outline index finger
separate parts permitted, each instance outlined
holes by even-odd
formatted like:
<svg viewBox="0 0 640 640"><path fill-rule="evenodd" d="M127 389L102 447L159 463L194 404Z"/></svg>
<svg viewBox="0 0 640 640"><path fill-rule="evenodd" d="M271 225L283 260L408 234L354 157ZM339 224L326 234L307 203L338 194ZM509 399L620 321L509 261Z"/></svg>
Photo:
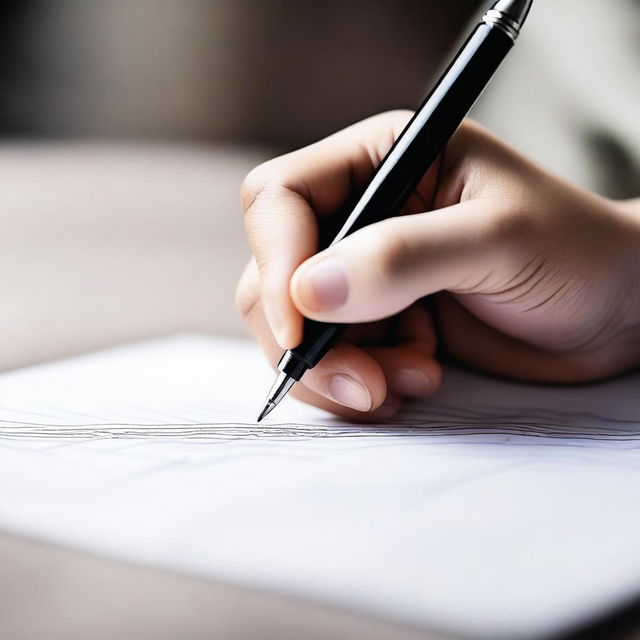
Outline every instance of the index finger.
<svg viewBox="0 0 640 640"><path fill-rule="evenodd" d="M353 191L366 183L411 116L410 112L396 111L369 118L305 148L271 160L252 170L244 180L241 191L241 199L247 235L259 271L261 301L269 324L280 346L285 349L297 346L302 338L302 316L293 304L289 291L290 278L298 266L318 251L318 219L335 212L348 200Z"/></svg>

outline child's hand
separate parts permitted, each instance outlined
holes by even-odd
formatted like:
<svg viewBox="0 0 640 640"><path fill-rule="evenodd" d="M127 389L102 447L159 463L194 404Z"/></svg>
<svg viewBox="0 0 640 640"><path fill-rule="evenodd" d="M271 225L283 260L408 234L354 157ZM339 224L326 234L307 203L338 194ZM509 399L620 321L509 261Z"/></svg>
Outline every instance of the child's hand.
<svg viewBox="0 0 640 640"><path fill-rule="evenodd" d="M442 372L434 357L435 345L434 321L421 298L434 294L437 320L446 347L458 360L498 374L541 381L569 382L593 380L623 371L640 363L640 218L628 204L616 203L566 184L521 156L470 121L462 125L437 163L429 170L404 210L410 214L371 225L317 255L318 224L341 208L353 190L365 184L411 114L394 112L371 118L308 147L263 164L248 175L241 191L246 228L254 257L240 281L237 298L239 308L271 363L277 362L283 349L295 347L301 339L302 315L318 320L368 324L351 327L343 340L293 388L296 397L349 418L376 419L393 415L405 397L429 396L437 390Z"/></svg>

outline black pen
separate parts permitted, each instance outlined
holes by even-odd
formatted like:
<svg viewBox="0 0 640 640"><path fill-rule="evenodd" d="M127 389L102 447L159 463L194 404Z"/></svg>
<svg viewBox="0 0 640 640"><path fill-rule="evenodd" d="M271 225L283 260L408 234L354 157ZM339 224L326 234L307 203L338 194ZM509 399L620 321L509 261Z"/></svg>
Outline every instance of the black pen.
<svg viewBox="0 0 640 640"><path fill-rule="evenodd" d="M438 156L476 101L514 44L531 7L532 0L500 0L488 11L379 165L371 181L332 243L338 242L348 235L368 225L398 215L421 179ZM269 394L258 421L271 412L306 371L315 366L332 347L346 328L344 324L322 323L305 318L301 345L285 352L277 365L280 373Z"/></svg>

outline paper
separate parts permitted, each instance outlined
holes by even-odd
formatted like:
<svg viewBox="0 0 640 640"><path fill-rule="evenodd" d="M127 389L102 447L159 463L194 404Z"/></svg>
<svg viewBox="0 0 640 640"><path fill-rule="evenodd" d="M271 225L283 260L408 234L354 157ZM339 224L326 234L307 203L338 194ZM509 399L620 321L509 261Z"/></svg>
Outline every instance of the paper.
<svg viewBox="0 0 640 640"><path fill-rule="evenodd" d="M438 399L414 404L392 425L354 426L288 398L261 426L254 420L274 376L252 344L204 337L178 337L116 349L0 376L0 528L100 553L305 598L361 612L475 638L529 638L557 632L640 593L640 381L637 375L586 387L558 388L518 385L449 368Z"/></svg>

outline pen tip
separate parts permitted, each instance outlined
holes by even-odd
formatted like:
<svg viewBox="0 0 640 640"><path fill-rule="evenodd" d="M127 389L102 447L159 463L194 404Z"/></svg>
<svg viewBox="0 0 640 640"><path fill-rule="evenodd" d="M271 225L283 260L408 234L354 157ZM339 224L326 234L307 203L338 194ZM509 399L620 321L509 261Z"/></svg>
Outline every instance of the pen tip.
<svg viewBox="0 0 640 640"><path fill-rule="evenodd" d="M257 422L261 422L263 419L265 417L275 408L276 404L272 402L267 402L266 406L264 407L257 420Z"/></svg>
<svg viewBox="0 0 640 640"><path fill-rule="evenodd" d="M292 377L283 372L280 372L268 395L266 404L256 421L261 422L278 404L294 384L296 380Z"/></svg>

